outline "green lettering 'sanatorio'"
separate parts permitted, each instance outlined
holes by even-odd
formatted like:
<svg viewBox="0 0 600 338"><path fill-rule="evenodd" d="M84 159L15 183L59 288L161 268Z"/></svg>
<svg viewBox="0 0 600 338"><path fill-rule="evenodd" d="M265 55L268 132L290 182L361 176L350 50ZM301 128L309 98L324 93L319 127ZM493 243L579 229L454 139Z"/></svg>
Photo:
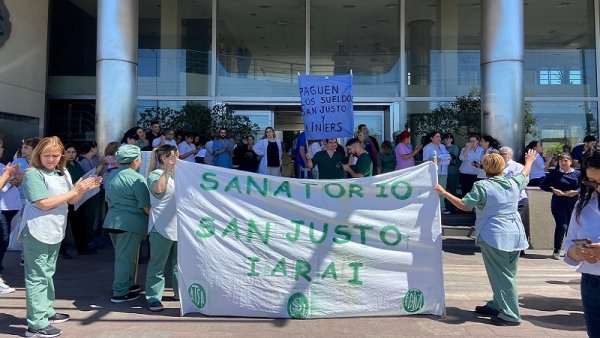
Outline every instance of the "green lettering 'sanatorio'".
<svg viewBox="0 0 600 338"><path fill-rule="evenodd" d="M201 183L200 186L202 189L207 191L211 190L215 190L219 187L219 182L213 178L217 176L216 173L210 172L206 172L202 175L202 179L207 182L212 184L208 185L204 183Z"/></svg>
<svg viewBox="0 0 600 338"><path fill-rule="evenodd" d="M200 219L199 223L199 227L200 228L195 231L195 235L201 238L207 238L213 236L215 233L214 220L215 219L209 216L205 216Z"/></svg>

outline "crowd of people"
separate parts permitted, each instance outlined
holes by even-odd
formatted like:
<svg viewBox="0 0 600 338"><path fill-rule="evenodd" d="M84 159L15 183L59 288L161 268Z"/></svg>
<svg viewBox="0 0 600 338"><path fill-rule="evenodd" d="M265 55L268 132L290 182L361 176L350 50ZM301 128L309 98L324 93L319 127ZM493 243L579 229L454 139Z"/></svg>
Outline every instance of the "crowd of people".
<svg viewBox="0 0 600 338"><path fill-rule="evenodd" d="M231 139L227 129L221 128L215 136L205 141L190 133L161 129L159 122L153 122L149 131L136 126L124 132L122 139L108 144L100 157L95 141L63 144L58 137L26 138L9 165L0 164L0 236L0 293L15 292L2 278L2 260L8 246L12 223L22 244L22 261L25 271L28 336L54 337L62 332L51 325L69 320L69 316L53 309L54 292L53 277L58 257L70 259L64 240L69 225L77 253L81 255L96 254L95 236L104 228L115 250L115 270L111 303L121 303L139 298L141 289L137 282L137 269L141 242L149 241L149 259L145 285L145 296L149 311L161 311L166 274L171 274L177 299L177 233L174 191L175 163L180 160L277 176L282 175L285 147L272 127L267 127L259 141L249 134L240 144ZM305 133L299 133L292 150L295 177L318 179L360 178L410 168L420 162L431 161L437 165L438 175L434 189L439 193L441 213L448 214L456 210L476 213L476 236L493 292L493 299L474 310L478 313L491 316L491 323L497 325L519 325L520 319L516 278L519 256L529 245L520 214L527 204L526 185L535 186L552 193L551 211L555 221L553 259L559 259L564 242L567 263L577 265L582 273L582 297L588 330L599 332L600 267L600 244L595 243L600 236L599 217L600 151L593 136L587 136L582 145L560 154L544 153L542 141L529 142L523 165L513 159L513 150L489 135L471 134L461 150L452 134L432 131L413 147L411 131L395 132L393 141L379 142L362 123L343 147L337 139L307 140ZM139 172L142 151L153 151L148 172ZM570 239L590 238L591 242L576 246ZM0 158L5 152L0 139Z"/></svg>

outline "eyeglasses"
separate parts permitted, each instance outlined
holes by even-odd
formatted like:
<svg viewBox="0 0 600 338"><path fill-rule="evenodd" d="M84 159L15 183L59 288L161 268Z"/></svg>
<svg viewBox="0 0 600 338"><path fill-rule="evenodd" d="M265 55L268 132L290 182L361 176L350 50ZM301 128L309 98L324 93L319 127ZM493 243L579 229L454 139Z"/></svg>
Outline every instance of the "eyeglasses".
<svg viewBox="0 0 600 338"><path fill-rule="evenodd" d="M591 181L588 179L584 179L586 180L582 180L583 185L587 186L588 187L593 189L597 189L599 185L599 183L597 182Z"/></svg>

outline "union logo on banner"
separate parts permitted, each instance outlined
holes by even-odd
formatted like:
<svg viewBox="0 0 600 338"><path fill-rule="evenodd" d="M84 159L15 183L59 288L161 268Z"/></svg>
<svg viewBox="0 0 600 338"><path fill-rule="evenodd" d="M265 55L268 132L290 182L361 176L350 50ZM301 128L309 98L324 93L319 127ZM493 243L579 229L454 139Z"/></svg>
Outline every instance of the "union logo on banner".
<svg viewBox="0 0 600 338"><path fill-rule="evenodd" d="M320 76L300 75L299 80L299 90L302 106L302 113L304 125L304 130L308 139L322 139L344 137L352 137L354 126L352 82L352 75L328 76Z"/></svg>

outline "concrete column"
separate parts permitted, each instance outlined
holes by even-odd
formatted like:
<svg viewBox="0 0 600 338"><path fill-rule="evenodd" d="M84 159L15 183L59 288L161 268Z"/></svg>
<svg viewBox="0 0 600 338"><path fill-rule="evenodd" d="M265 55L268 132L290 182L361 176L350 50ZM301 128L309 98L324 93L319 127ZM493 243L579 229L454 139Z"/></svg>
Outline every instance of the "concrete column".
<svg viewBox="0 0 600 338"><path fill-rule="evenodd" d="M410 85L427 86L430 84L430 63L431 41L431 31L434 21L424 19L422 20L415 20L408 23L410 38L410 48L409 52L410 66Z"/></svg>
<svg viewBox="0 0 600 338"><path fill-rule="evenodd" d="M482 134L490 134L499 140L502 145L513 147L516 159L521 158L523 153L525 138L524 132L523 93L524 26L523 0L482 0L481 5L482 40L481 44L482 102Z"/></svg>
<svg viewBox="0 0 600 338"><path fill-rule="evenodd" d="M437 5L439 9L437 21L440 29L440 41L442 57L442 71L440 88L436 88L437 93L441 96L452 96L461 94L458 89L458 61L459 57L458 42L459 27L458 18L459 11L458 0L438 0Z"/></svg>
<svg viewBox="0 0 600 338"><path fill-rule="evenodd" d="M137 59L138 37L138 0L98 0L98 11L97 26L98 36L97 40L96 101L96 132L99 152L103 152L104 148L108 143L120 140L124 132L135 125L135 121L137 102Z"/></svg>

